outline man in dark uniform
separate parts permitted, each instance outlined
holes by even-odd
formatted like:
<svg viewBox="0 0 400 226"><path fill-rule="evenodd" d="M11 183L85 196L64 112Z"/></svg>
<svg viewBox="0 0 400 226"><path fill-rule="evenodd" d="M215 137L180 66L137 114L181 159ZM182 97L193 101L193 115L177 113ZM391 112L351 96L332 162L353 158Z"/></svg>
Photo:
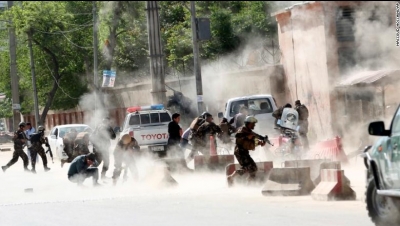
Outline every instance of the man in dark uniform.
<svg viewBox="0 0 400 226"><path fill-rule="evenodd" d="M195 118L192 122L189 127L190 128L190 132L189 137L188 137L191 142L192 147L192 151L187 158L186 161L191 161L191 160L196 152L197 153L198 146L197 139L195 139L198 128L205 122L205 115L210 113L206 112L203 112L200 116Z"/></svg>
<svg viewBox="0 0 400 226"><path fill-rule="evenodd" d="M36 173L35 167L37 154L42 158L44 169L47 173L50 169L47 165L47 157L44 149L42 146L44 143L48 148L49 144L46 141L44 135L45 128L43 126L39 126L38 129L38 133L34 134L31 135L31 144L32 142L31 154L32 160L31 158L32 163L32 167L31 172Z"/></svg>
<svg viewBox="0 0 400 226"><path fill-rule="evenodd" d="M74 154L74 142L76 138L77 134L77 133L76 129L70 129L70 131L66 134L65 134L63 138L64 152L67 154L68 158L69 159L62 159L61 162L61 166L62 168L65 163L70 163L78 156L75 152Z"/></svg>
<svg viewBox="0 0 400 226"><path fill-rule="evenodd" d="M172 116L172 120L168 125L168 132L169 136L168 141L168 151L170 155L171 153L171 151L175 153L179 150L180 150L179 144L180 144L182 133L182 129L179 124L180 120L180 114L178 113L174 113ZM181 151L178 152L181 153Z"/></svg>
<svg viewBox="0 0 400 226"><path fill-rule="evenodd" d="M219 125L220 129L221 127L221 132L222 132L219 137L225 145L226 144L231 143L231 137L230 139L231 134L235 132L235 128L230 124L229 124L227 119L225 118L224 117Z"/></svg>
<svg viewBox="0 0 400 226"><path fill-rule="evenodd" d="M191 154L190 152L190 157L193 158L195 154L199 151L203 153L203 155L209 155L210 145L210 136L214 136L215 147L217 146L216 144L216 140L215 138L216 134L221 134L222 132L219 126L214 123L212 115L209 113L207 113L203 116L205 116L205 122L199 127L194 136L195 143L197 148L193 148Z"/></svg>
<svg viewBox="0 0 400 226"><path fill-rule="evenodd" d="M14 135L12 139L14 143L14 150L12 158L6 165L1 167L4 173L10 166L11 166L17 162L19 157L21 157L23 161L25 171L30 172L28 168L28 166L29 162L28 157L24 151L23 152L23 148L26 143L27 139L24 129L26 125L23 121L19 123L19 128L18 130L14 132Z"/></svg>
<svg viewBox="0 0 400 226"><path fill-rule="evenodd" d="M227 177L228 185L232 187L234 177L238 174L241 176L246 173L249 173L248 182L254 181L256 174L258 169L256 164L249 154L249 150L254 150L257 145L264 146L266 142L260 141L256 145L255 137L252 131L257 123L257 119L252 116L248 116L245 120L245 126L241 127L237 132L235 136L236 138L236 144L234 154L240 165L241 169L237 170L232 174Z"/></svg>
<svg viewBox="0 0 400 226"><path fill-rule="evenodd" d="M275 119L275 124L274 122L275 128L279 128L279 125L277 124L278 120L280 120L282 116L283 110L285 108L292 108L292 105L289 103L288 103L285 105L280 107L273 112L272 115Z"/></svg>
<svg viewBox="0 0 400 226"><path fill-rule="evenodd" d="M95 153L97 162L100 164L103 162L103 165L101 175L101 179L106 179L106 173L109 167L109 163L110 159L109 155L109 149L111 144L111 140L113 140L117 137L109 122L110 118L109 117L105 117L100 125L98 125L94 132L93 136L93 140L92 142L94 146L93 149L93 153Z"/></svg>
<svg viewBox="0 0 400 226"><path fill-rule="evenodd" d="M74 147L73 151L75 155L85 155L89 153L90 152L88 147L89 145L89 136L90 136L89 132L83 131L84 132L79 132L76 137L74 143Z"/></svg>
<svg viewBox="0 0 400 226"><path fill-rule="evenodd" d="M71 163L68 172L68 178L71 182L76 183L79 185L83 185L82 184L86 178L92 177L93 179L93 186L97 186L100 185L98 182L99 175L94 153L90 153L86 155L81 155L75 158Z"/></svg>
<svg viewBox="0 0 400 226"><path fill-rule="evenodd" d="M300 126L299 130L299 134L304 148L304 150L309 150L309 144L307 136L308 130L308 121L309 113L307 107L303 104L301 104L300 100L296 100L295 103L295 109L298 113L299 118L298 125Z"/></svg>
<svg viewBox="0 0 400 226"><path fill-rule="evenodd" d="M140 147L137 142L135 138L129 136L131 135L128 134L124 134L118 142L114 150L114 165L115 167L112 178L113 178L113 184L116 185L122 171L122 165L124 162L126 166L124 175L128 174L127 173L127 169L129 168L134 176L137 176L137 171L136 167L134 163L134 158L139 155Z"/></svg>

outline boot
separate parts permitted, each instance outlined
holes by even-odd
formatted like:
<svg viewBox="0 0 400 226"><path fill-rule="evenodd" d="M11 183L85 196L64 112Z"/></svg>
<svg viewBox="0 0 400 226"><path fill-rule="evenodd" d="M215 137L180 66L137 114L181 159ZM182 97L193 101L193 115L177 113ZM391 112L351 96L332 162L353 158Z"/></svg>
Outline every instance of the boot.
<svg viewBox="0 0 400 226"><path fill-rule="evenodd" d="M96 181L96 182L93 183L93 187L100 187L103 185L101 184Z"/></svg>
<svg viewBox="0 0 400 226"><path fill-rule="evenodd" d="M236 176L237 172L238 171L234 171L231 175L227 176L228 187L232 187L234 183L234 177Z"/></svg>
<svg viewBox="0 0 400 226"><path fill-rule="evenodd" d="M67 161L68 160L63 160L62 158L61 163L61 168L63 168L63 166Z"/></svg>
<svg viewBox="0 0 400 226"><path fill-rule="evenodd" d="M26 167L24 167L24 171L27 172L33 172L30 170ZM36 171L35 170L35 172L36 172Z"/></svg>
<svg viewBox="0 0 400 226"><path fill-rule="evenodd" d="M49 166L48 168L47 165L44 166L44 171L46 172L50 170Z"/></svg>
<svg viewBox="0 0 400 226"><path fill-rule="evenodd" d="M101 179L104 180L111 179L109 178L108 176L107 178L105 174L107 173L103 172L101 174Z"/></svg>
<svg viewBox="0 0 400 226"><path fill-rule="evenodd" d="M32 169L30 171L35 174L36 174L35 165L36 164L32 164Z"/></svg>
<svg viewBox="0 0 400 226"><path fill-rule="evenodd" d="M226 177L228 178L227 179L228 187L232 187L233 185L233 176L231 175Z"/></svg>
<svg viewBox="0 0 400 226"><path fill-rule="evenodd" d="M5 171L6 173L6 171L8 167L7 166L3 166L1 167L4 173Z"/></svg>

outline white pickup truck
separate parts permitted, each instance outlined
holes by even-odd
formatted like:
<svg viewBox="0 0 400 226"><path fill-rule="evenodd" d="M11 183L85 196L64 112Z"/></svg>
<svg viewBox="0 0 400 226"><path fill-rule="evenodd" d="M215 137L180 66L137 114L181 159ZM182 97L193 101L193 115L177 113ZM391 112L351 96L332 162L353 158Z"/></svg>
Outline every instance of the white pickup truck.
<svg viewBox="0 0 400 226"><path fill-rule="evenodd" d="M145 106L131 107L127 109L128 114L126 115L123 126L121 130L120 137L121 137L125 134L129 134L130 136L135 138L140 146L147 146L150 151L155 152L159 152L159 154L165 153L168 140L168 125L172 120L170 112L167 109L166 111L161 103L157 105Z"/></svg>
<svg viewBox="0 0 400 226"><path fill-rule="evenodd" d="M274 98L269 94L262 94L256 95L237 97L227 100L225 106L225 111L217 113L219 118L225 117L229 120L237 114L242 106L248 107L249 111L249 115L254 115L258 120L255 130L256 132L261 134L275 135L279 132L273 129L275 120L272 114L277 108Z"/></svg>

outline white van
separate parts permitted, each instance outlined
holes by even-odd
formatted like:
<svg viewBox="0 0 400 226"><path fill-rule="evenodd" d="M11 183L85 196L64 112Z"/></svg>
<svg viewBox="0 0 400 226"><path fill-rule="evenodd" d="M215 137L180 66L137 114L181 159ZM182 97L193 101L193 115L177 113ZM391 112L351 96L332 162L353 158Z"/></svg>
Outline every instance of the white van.
<svg viewBox="0 0 400 226"><path fill-rule="evenodd" d="M220 112L218 113L218 117L221 118L223 117L228 119L228 121L236 115L239 111L242 106L248 107L249 115L253 115L253 116L258 119L258 123L257 123L254 131L262 135L269 135L277 134L278 131L274 130L274 123L275 119L272 115L273 111L277 109L276 103L272 95L268 94L259 94L261 95L256 95L237 97L229 99L225 105L225 109L224 113Z"/></svg>

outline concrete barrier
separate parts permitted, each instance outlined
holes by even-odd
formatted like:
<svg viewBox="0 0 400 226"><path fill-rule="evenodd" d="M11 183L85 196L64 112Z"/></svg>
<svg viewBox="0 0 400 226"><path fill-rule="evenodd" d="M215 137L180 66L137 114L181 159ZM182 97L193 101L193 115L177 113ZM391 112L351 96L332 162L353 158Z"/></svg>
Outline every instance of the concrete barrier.
<svg viewBox="0 0 400 226"><path fill-rule="evenodd" d="M320 174L321 170L326 169L334 169L341 170L341 162L339 161L333 161L329 162L325 162L321 163L318 177L314 180L313 180L315 185L317 186L320 182L321 180L321 176ZM345 176L344 175L344 180L346 184L350 186L350 180Z"/></svg>
<svg viewBox="0 0 400 226"><path fill-rule="evenodd" d="M273 168L270 173L267 181L262 189L262 194L266 196L276 195L291 196L309 195L315 187L310 177L310 167L299 167L297 168Z"/></svg>
<svg viewBox="0 0 400 226"><path fill-rule="evenodd" d="M233 163L234 163L234 155L217 155L211 156L198 155L194 156L194 170L196 171L209 170L224 170L228 164Z"/></svg>
<svg viewBox="0 0 400 226"><path fill-rule="evenodd" d="M314 183L314 185L317 185L316 181L319 177L321 168L321 164L327 162L327 160L321 159L308 159L306 160L294 160L284 161L284 167L310 167L310 177L311 179Z"/></svg>
<svg viewBox="0 0 400 226"><path fill-rule="evenodd" d="M309 154L310 156L307 157L312 158L316 156L317 156L321 158L325 158L329 159L333 161L340 161L343 163L348 163L348 160L343 148L342 142L340 137L336 136L335 138L317 143L313 149Z"/></svg>
<svg viewBox="0 0 400 226"><path fill-rule="evenodd" d="M256 182L261 182L261 183L265 182L268 177L268 175L272 169L273 167L273 163L272 161L268 161L266 162L256 162L256 163L258 170L256 174ZM226 176L228 176L234 173L234 171L241 168L240 164L235 164L231 163L226 166ZM234 179L234 184L239 183L239 184L243 184L247 183L247 179L246 181L248 175L244 175L242 176L236 176Z"/></svg>
<svg viewBox="0 0 400 226"><path fill-rule="evenodd" d="M329 201L332 200L356 200L356 194L349 185L345 183L344 171L336 169L322 169L321 172L321 181L315 189L311 193L312 198L315 200Z"/></svg>
<svg viewBox="0 0 400 226"><path fill-rule="evenodd" d="M3 152L7 151L11 151L11 148L0 148L0 151Z"/></svg>

